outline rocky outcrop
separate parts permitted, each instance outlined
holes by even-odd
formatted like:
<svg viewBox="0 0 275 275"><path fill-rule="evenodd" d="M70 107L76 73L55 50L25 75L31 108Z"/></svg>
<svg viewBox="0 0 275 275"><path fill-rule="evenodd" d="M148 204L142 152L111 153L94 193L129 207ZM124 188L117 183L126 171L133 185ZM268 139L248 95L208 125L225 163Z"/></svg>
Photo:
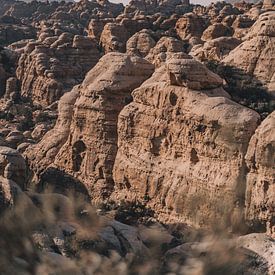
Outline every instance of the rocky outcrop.
<svg viewBox="0 0 275 275"><path fill-rule="evenodd" d="M262 14L252 27L249 32L244 42L232 51L230 53L223 61L227 65L232 66L232 71L231 76L235 79L239 86L252 86L257 87L262 86L270 92L275 97L275 58L274 60L275 50L275 11L271 11Z"/></svg>
<svg viewBox="0 0 275 275"><path fill-rule="evenodd" d="M266 273L269 274L274 274L275 272L275 258L274 254L275 246L275 240L264 234L254 233L252 233L254 234L250 234L238 237L236 241L237 245L242 248L247 249L247 251L249 251L254 252L256 257L255 258L256 262L260 263L264 261L266 263L264 264L260 264L259 267L263 268L263 270L259 270L261 274L262 272L263 274L264 269L266 269Z"/></svg>
<svg viewBox="0 0 275 275"><path fill-rule="evenodd" d="M87 71L91 69L97 62L100 57L100 54L97 48L97 45L94 40L81 36L68 33L64 33L59 36L50 37L42 34L40 36L40 41L32 42L28 43L23 54L20 58L17 70L17 76L21 83L21 95L28 98L37 103L43 105L49 105L60 98L63 94L71 89L75 85L82 81Z"/></svg>
<svg viewBox="0 0 275 275"><path fill-rule="evenodd" d="M143 1L135 0L131 0L129 4L125 7L124 13L130 16L136 13L142 13L148 15L152 15L158 13L167 14L167 15L175 13L183 14L190 9L189 6L189 1L187 0L167 0L163 1L163 0L158 1L150 0L141 0Z"/></svg>
<svg viewBox="0 0 275 275"><path fill-rule="evenodd" d="M214 61L220 61L226 57L231 51L239 45L240 45L241 41L238 39L231 37L221 37L208 41L203 44L199 44L192 47L191 51L188 53L197 59L203 62Z"/></svg>
<svg viewBox="0 0 275 275"><path fill-rule="evenodd" d="M70 133L70 128L72 121L74 104L79 94L78 91L78 86L76 86L69 92L62 96L59 102L58 109L58 118L55 127L45 135L42 141L36 145L34 149L30 148L26 153L32 169L36 175L40 175L44 170L54 162L55 157L60 149L65 143Z"/></svg>
<svg viewBox="0 0 275 275"><path fill-rule="evenodd" d="M32 26L20 24L6 24L1 22L1 17L0 19L0 45L2 46L6 46L12 43L20 40L27 39L35 38L36 36L35 28L32 27Z"/></svg>
<svg viewBox="0 0 275 275"><path fill-rule="evenodd" d="M207 27L207 23L205 19L193 13L190 13L186 14L178 20L175 27L178 35L182 40L188 40L192 37L198 37L200 38L203 32L206 28Z"/></svg>
<svg viewBox="0 0 275 275"><path fill-rule="evenodd" d="M228 36L232 36L233 32L232 28L231 28L220 23L216 23L216 24L211 25L205 30L204 31L202 35L201 39L205 41L214 39L219 37Z"/></svg>
<svg viewBox="0 0 275 275"><path fill-rule="evenodd" d="M121 110L131 99L131 92L152 74L153 70L153 66L145 60L135 56L131 57L125 54L115 53L111 53L104 56L99 62L87 75L83 82L79 87L75 87L72 92L65 95L60 101L59 110L60 114L56 125L53 130L46 135L38 145L28 151L27 155L30 162L39 175L39 171L43 166L44 170L53 162L56 167L77 178L83 182L90 193L94 197L100 196L104 197L105 192L113 188L112 170L117 148L117 121L118 115Z"/></svg>
<svg viewBox="0 0 275 275"><path fill-rule="evenodd" d="M105 25L114 21L114 19L110 18L103 18L101 19L93 19L89 22L88 29L88 35L89 37L97 39L98 42L100 39L100 37Z"/></svg>
<svg viewBox="0 0 275 275"><path fill-rule="evenodd" d="M232 24L232 28L234 29L234 37L242 39L245 39L245 37L249 31L251 27L255 22L255 20L251 19L249 16L245 15L238 15Z"/></svg>
<svg viewBox="0 0 275 275"><path fill-rule="evenodd" d="M15 74L15 70L17 55L12 51L5 48L0 47L0 99L6 92L7 80Z"/></svg>
<svg viewBox="0 0 275 275"><path fill-rule="evenodd" d="M137 55L141 57L146 57L146 56L153 47L155 46L156 42L152 36L152 32L151 32L148 30L145 29L133 35L127 42L126 48L128 54L133 54Z"/></svg>
<svg viewBox="0 0 275 275"><path fill-rule="evenodd" d="M107 23L104 27L104 28L101 34L100 40L100 44L103 48L105 52L106 53L114 51L121 52L125 52L126 48L126 43L129 37L129 35L124 25L115 23Z"/></svg>
<svg viewBox="0 0 275 275"><path fill-rule="evenodd" d="M146 59L156 66L156 67L160 67L162 65L172 56L176 53L183 55L186 55L184 54L185 48L185 44L181 41L175 38L171 37L162 37L152 49L151 49L146 57Z"/></svg>
<svg viewBox="0 0 275 275"><path fill-rule="evenodd" d="M114 198L143 199L164 218L178 217L182 221L187 221L197 225L213 225L218 219L220 226L223 222L237 230L243 219L246 167L244 163L244 159L249 141L257 126L259 118L258 114L231 101L228 95L222 88L222 79L205 68L202 64L191 59L170 59L167 64L158 69L153 76L140 87L133 92L133 102L126 106L119 115L118 126L118 151L113 172L116 188Z"/></svg>
<svg viewBox="0 0 275 275"><path fill-rule="evenodd" d="M246 211L246 217L256 229L267 227L268 232L274 236L275 236L275 211L274 207L275 201L275 112L273 112L265 119L257 129L255 133L251 138L246 156L246 162L249 170L247 178L246 203L247 204Z"/></svg>

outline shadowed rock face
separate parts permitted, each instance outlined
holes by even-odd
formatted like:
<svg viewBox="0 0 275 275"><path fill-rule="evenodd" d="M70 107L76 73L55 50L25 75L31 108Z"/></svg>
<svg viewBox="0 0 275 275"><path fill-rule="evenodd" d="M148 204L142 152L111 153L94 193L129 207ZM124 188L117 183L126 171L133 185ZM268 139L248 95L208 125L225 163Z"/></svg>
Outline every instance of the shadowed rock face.
<svg viewBox="0 0 275 275"><path fill-rule="evenodd" d="M243 218L244 195L245 189L245 169L244 158L249 141L257 126L259 117L257 113L232 102L225 91L221 88L222 80L199 63L191 59L171 59L140 87L133 92L133 102L126 106L119 115L118 126L118 151L113 172L117 191L114 196L122 197L127 196L131 199L137 198L142 199L147 197L148 203L159 213L166 211L171 214L170 219L174 215L198 225L209 225L213 222L218 220L222 223L237 225Z"/></svg>
<svg viewBox="0 0 275 275"><path fill-rule="evenodd" d="M250 30L244 42L232 51L230 53L223 61L226 65L234 66L242 71L247 75L240 75L240 71L236 70L236 75L232 75L239 81L239 85L252 85L259 86L259 83L254 83L253 77L255 78L274 96L275 94L275 46L274 48L275 40L275 11L270 11L261 15Z"/></svg>
<svg viewBox="0 0 275 275"><path fill-rule="evenodd" d="M265 119L257 129L255 133L251 138L246 156L246 161L249 171L247 178L246 203L247 204L246 213L246 217L255 227L259 226L264 228L266 223L268 231L275 236L274 203L275 205L275 112L273 112Z"/></svg>
<svg viewBox="0 0 275 275"><path fill-rule="evenodd" d="M141 58L137 57L131 57L125 54L111 53L104 56L99 62L87 75L83 82L79 87L75 87L72 92L65 95L61 100L59 107L60 117L54 129L44 137L44 138L35 148L30 150L28 154L29 159L33 165L37 167L41 166L40 160L46 156L45 169L50 162L54 162L56 166L84 182L94 197L99 196L104 196L104 193L113 187L112 172L113 165L117 149L117 121L118 115L121 110L131 99L131 92L137 87L153 73L153 66L149 63ZM60 132L61 134L57 140L53 140L52 136L58 136ZM42 148L42 156L40 150Z"/></svg>

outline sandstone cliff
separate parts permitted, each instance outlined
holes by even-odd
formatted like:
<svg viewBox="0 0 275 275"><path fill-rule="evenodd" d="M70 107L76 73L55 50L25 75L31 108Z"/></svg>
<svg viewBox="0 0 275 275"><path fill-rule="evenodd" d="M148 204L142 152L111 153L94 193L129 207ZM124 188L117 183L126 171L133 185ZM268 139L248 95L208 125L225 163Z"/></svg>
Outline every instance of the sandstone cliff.
<svg viewBox="0 0 275 275"><path fill-rule="evenodd" d="M275 191L275 112L273 112L265 119L257 129L255 133L251 138L246 156L246 161L249 171L247 178L246 203L247 206L246 211L246 216L247 220L251 221L253 226L258 230L267 226L268 231L275 236Z"/></svg>
<svg viewBox="0 0 275 275"><path fill-rule="evenodd" d="M191 59L170 59L167 64L163 66L148 80L133 92L134 101L125 107L119 115L118 126L118 151L113 172L116 185L116 193L114 197L147 200L150 206L165 217L178 217L193 224L211 225L214 221L224 222L237 227L243 218L244 196L246 186L245 179L245 168L244 159L249 141L257 126L259 118L257 113L233 102L222 88L222 80L216 75L206 69L202 64Z"/></svg>
<svg viewBox="0 0 275 275"><path fill-rule="evenodd" d="M100 195L104 197L104 192L113 188L112 171L114 161L117 149L117 122L118 114L125 105L131 101L131 92L153 73L153 66L149 63L141 58L137 57L131 57L125 54L111 53L104 56L94 68L89 72L81 85L75 88L61 99L59 107L60 113L59 119L54 129L46 135L38 145L31 149L27 154L30 161L34 167L39 167L43 166L44 170L52 162L58 167L63 170L84 182L90 194L95 197ZM46 161L42 160L46 155Z"/></svg>

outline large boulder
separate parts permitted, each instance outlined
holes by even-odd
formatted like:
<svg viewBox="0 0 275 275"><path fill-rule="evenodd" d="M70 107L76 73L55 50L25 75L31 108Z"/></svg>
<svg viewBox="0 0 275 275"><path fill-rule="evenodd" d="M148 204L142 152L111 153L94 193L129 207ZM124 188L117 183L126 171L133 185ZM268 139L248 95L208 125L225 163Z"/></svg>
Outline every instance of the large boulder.
<svg viewBox="0 0 275 275"><path fill-rule="evenodd" d="M155 46L156 42L152 36L152 32L146 29L142 30L143 31L138 32L131 37L130 38L127 42L126 49L128 54L133 54L137 55L141 57L146 57L146 56L153 47Z"/></svg>
<svg viewBox="0 0 275 275"><path fill-rule="evenodd" d="M151 49L146 57L146 59L157 67L161 66L170 58L176 53L182 54L185 55L184 52L185 48L184 47L184 43L181 41L177 39L172 37L168 37L164 36L156 43L155 47Z"/></svg>

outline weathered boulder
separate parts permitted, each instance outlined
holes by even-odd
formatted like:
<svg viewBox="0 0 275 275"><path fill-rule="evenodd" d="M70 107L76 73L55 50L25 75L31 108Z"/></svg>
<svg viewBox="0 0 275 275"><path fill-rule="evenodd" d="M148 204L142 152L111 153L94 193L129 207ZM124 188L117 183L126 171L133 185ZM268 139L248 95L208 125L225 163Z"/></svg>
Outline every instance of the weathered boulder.
<svg viewBox="0 0 275 275"><path fill-rule="evenodd" d="M182 221L187 221L197 225L211 225L215 221L234 227L243 221L243 214L245 190L245 175L246 167L244 163L244 158L249 141L257 126L259 118L257 113L231 101L228 95L222 88L222 80L199 63L191 59L171 59L140 87L133 92L134 101L125 107L119 115L118 126L118 150L113 171L116 189L113 198L146 199L148 204L164 219L168 217L172 219L177 217Z"/></svg>
<svg viewBox="0 0 275 275"><path fill-rule="evenodd" d="M193 13L189 13L187 14L186 14L178 20L175 27L178 35L182 40L187 40L195 36L200 38L203 32L206 28L207 27L207 23L205 19Z"/></svg>
<svg viewBox="0 0 275 275"><path fill-rule="evenodd" d="M224 58L234 49L242 42L239 39L231 37L220 37L206 42L204 44L200 44L193 46L189 54L199 60L203 62L214 61L220 61Z"/></svg>
<svg viewBox="0 0 275 275"><path fill-rule="evenodd" d="M122 24L114 23L107 23L104 27L100 37L100 44L103 48L105 52L106 53L115 51L120 52L125 52L126 50L126 43L129 37L129 35L126 28Z"/></svg>
<svg viewBox="0 0 275 275"><path fill-rule="evenodd" d="M89 24L88 27L88 36L92 38L94 38L99 42L101 34L103 30L105 25L114 21L112 18L102 18L100 19L92 19Z"/></svg>
<svg viewBox="0 0 275 275"><path fill-rule="evenodd" d="M231 28L220 23L216 23L216 24L211 25L205 30L204 31L202 35L201 39L205 41L213 39L220 37L227 36L232 36L233 32L232 28Z"/></svg>
<svg viewBox="0 0 275 275"><path fill-rule="evenodd" d="M254 262L258 263L259 271L260 272L262 268L262 272L257 274L263 274L266 269L266 274L274 274L275 272L275 257L274 253L275 247L275 240L271 238L265 234L257 233L252 233L254 234L250 234L238 237L236 241L238 247L240 247L248 250L255 253L255 258Z"/></svg>
<svg viewBox="0 0 275 275"><path fill-rule="evenodd" d="M13 181L2 176L0 176L0 214L6 210L7 209L13 206L18 194L22 193L22 191L17 184Z"/></svg>

